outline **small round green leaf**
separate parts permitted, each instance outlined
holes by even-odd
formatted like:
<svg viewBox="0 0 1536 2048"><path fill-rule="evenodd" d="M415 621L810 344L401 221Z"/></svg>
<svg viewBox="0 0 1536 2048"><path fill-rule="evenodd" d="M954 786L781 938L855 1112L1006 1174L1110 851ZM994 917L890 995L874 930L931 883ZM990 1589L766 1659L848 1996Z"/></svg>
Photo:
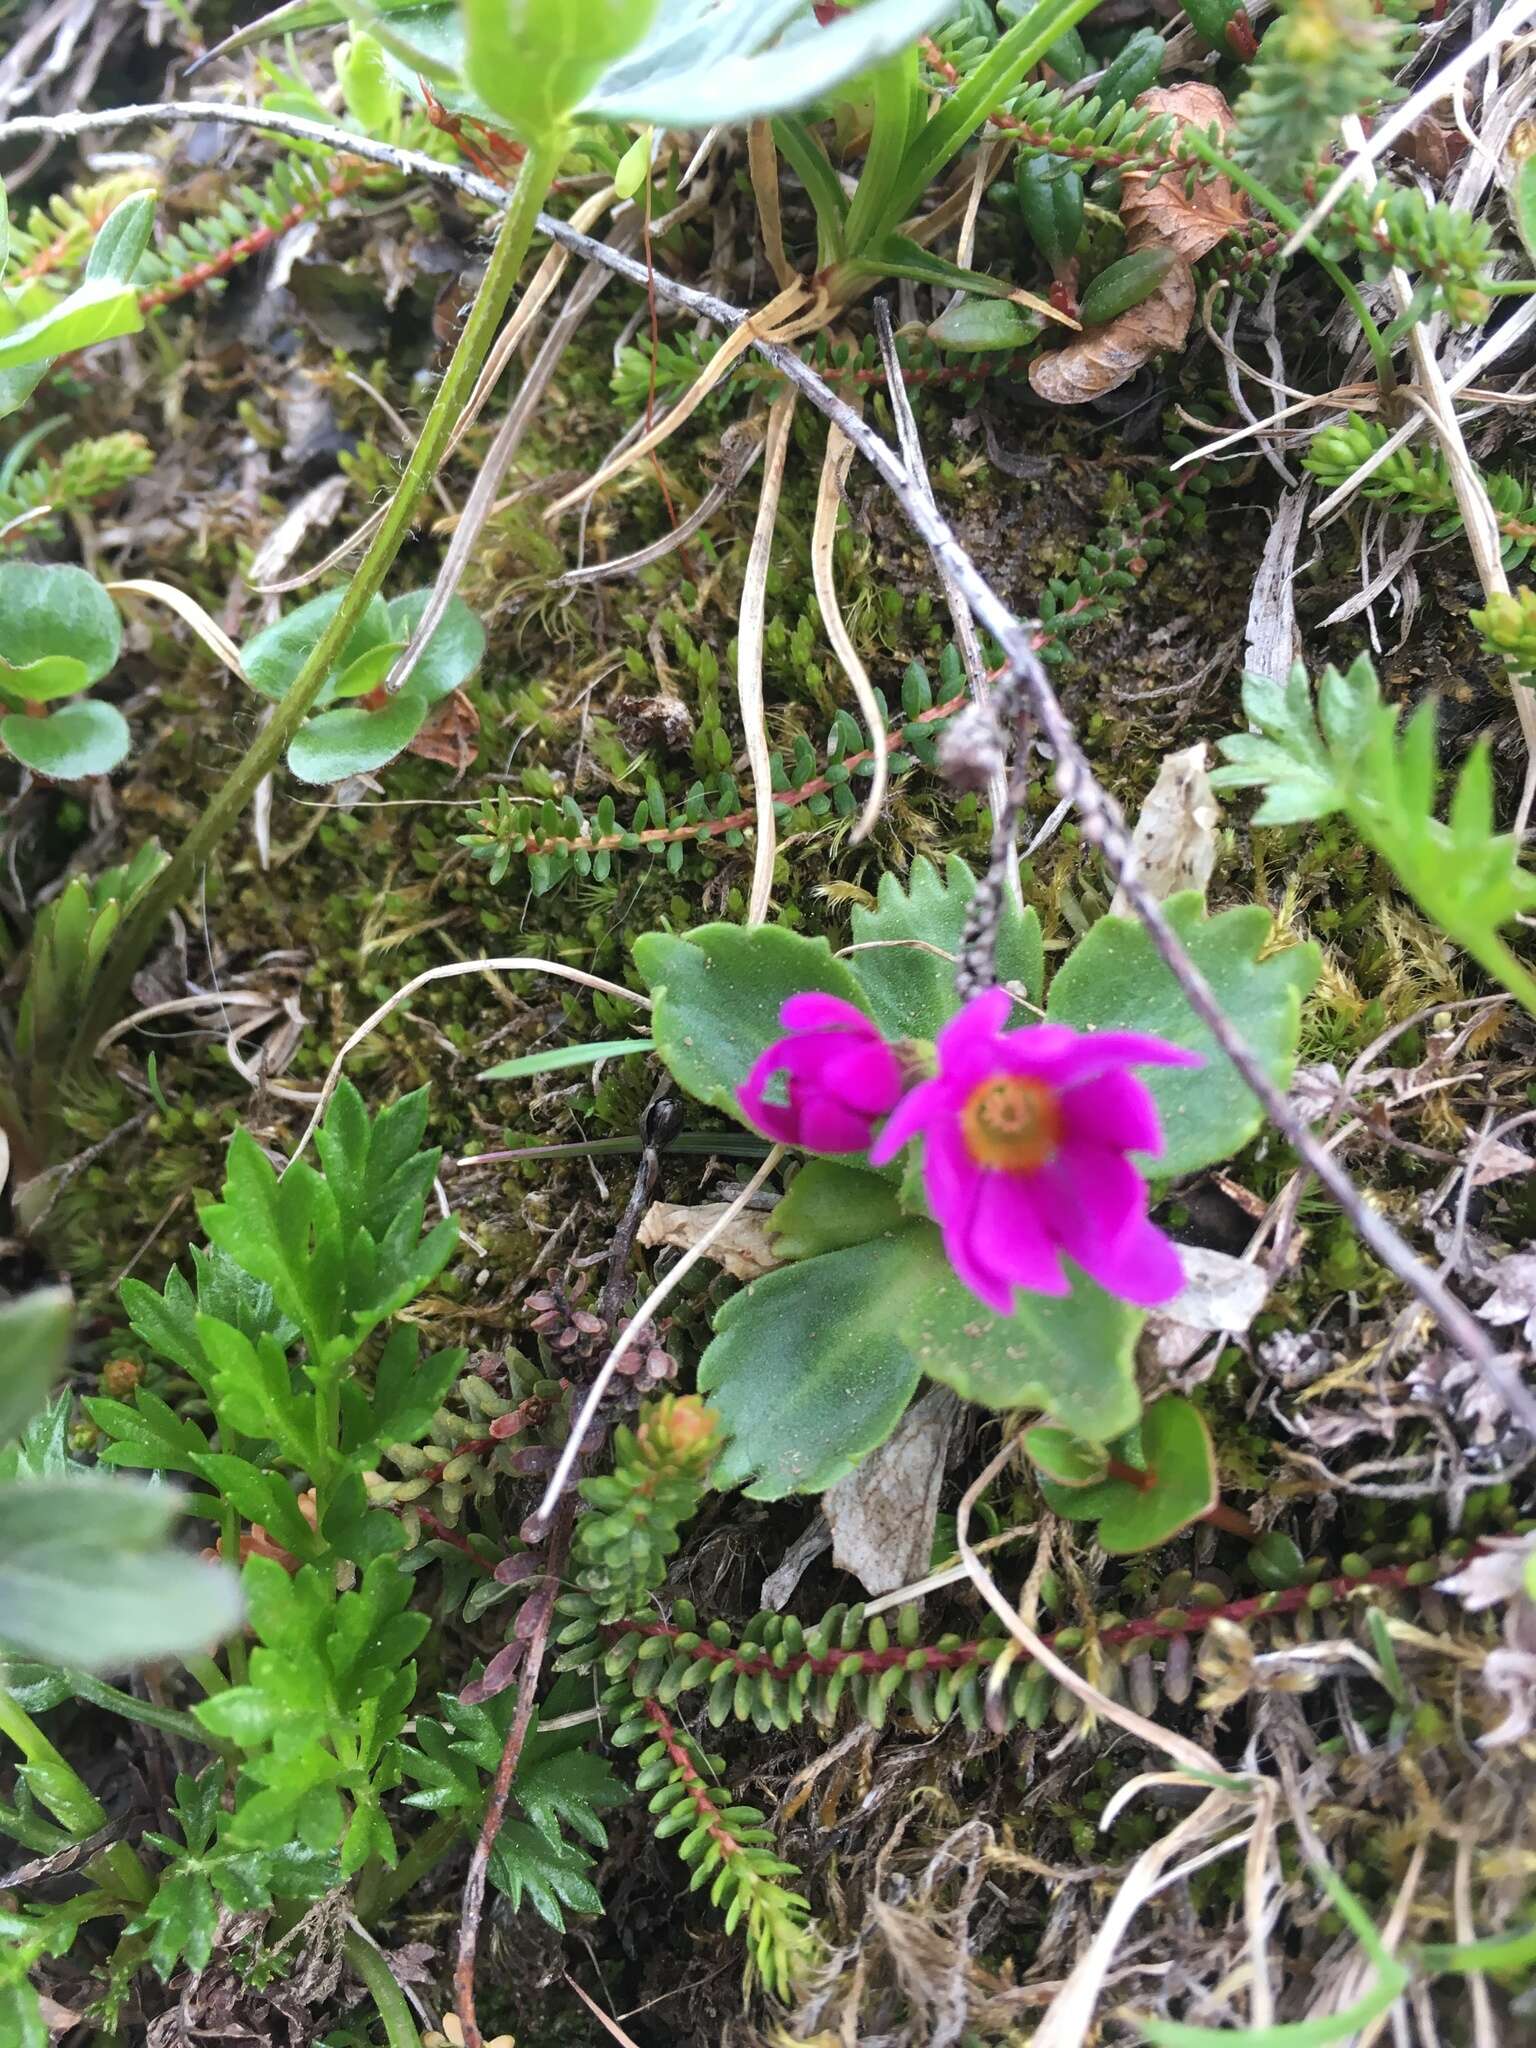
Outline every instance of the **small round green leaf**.
<svg viewBox="0 0 1536 2048"><path fill-rule="evenodd" d="M798 1170L786 1194L767 1219L775 1250L785 1260L800 1260L861 1244L900 1226L905 1220L895 1192L887 1180L872 1172L824 1158L812 1158Z"/></svg>
<svg viewBox="0 0 1536 2048"><path fill-rule="evenodd" d="M1302 1584L1305 1576L1305 1560L1293 1539L1279 1530L1269 1530L1249 1548L1247 1563L1257 1582L1268 1591L1279 1591Z"/></svg>
<svg viewBox="0 0 1536 2048"><path fill-rule="evenodd" d="M485 655L486 637L482 623L464 602L453 597L411 675L408 689L434 703L468 682ZM391 638L408 644L431 598L431 590L423 589L390 601L388 608Z"/></svg>
<svg viewBox="0 0 1536 2048"><path fill-rule="evenodd" d="M0 660L0 700L24 708L27 704L53 701L77 694L89 687L91 680L83 663L67 655L48 655L19 668Z"/></svg>
<svg viewBox="0 0 1536 2048"><path fill-rule="evenodd" d="M346 592L339 588L301 606L253 636L242 649L242 665L250 685L266 696L279 700L287 691L343 601ZM392 640L388 610L382 598L373 599L343 649L320 701L325 702L332 683L372 648Z"/></svg>
<svg viewBox="0 0 1536 2048"><path fill-rule="evenodd" d="M327 686L322 701L336 702L367 695L384 683L405 643L390 640L369 648Z"/></svg>
<svg viewBox="0 0 1536 2048"><path fill-rule="evenodd" d="M12 669L24 669L44 659L62 657L83 667L86 684L102 679L117 662L121 645L121 622L115 606L103 586L84 569L67 565L41 565L14 561L0 563L0 661ZM74 691L53 690L48 695L70 694Z"/></svg>
<svg viewBox="0 0 1536 2048"><path fill-rule="evenodd" d="M1093 1485L1073 1487L1042 1481L1041 1493L1053 1511L1071 1520L1098 1520L1098 1539L1104 1551L1117 1556L1152 1549L1172 1538L1209 1511L1218 1499L1217 1475L1209 1431L1198 1409L1184 1397L1168 1394L1146 1409L1140 1425L1140 1447L1147 1483L1140 1487L1127 1479L1107 1478Z"/></svg>
<svg viewBox="0 0 1536 2048"><path fill-rule="evenodd" d="M656 12L657 0L586 0L579 6L542 0L461 0L465 34L465 74L469 84L514 133L532 141L556 133L614 61L641 42Z"/></svg>
<svg viewBox="0 0 1536 2048"><path fill-rule="evenodd" d="M1103 1478L1108 1455L1102 1445L1083 1439L1052 1425L1037 1425L1023 1432L1022 1445L1030 1461L1046 1479L1061 1487L1076 1489L1095 1484Z"/></svg>
<svg viewBox="0 0 1536 2048"><path fill-rule="evenodd" d="M63 707L41 719L17 713L0 720L0 741L15 758L36 773L62 782L110 772L128 754L131 738L126 721L114 707L89 699Z"/></svg>
<svg viewBox="0 0 1536 2048"><path fill-rule="evenodd" d="M352 705L318 714L300 727L288 750L288 767L303 781L319 784L335 782L351 775L368 773L394 759L411 741L424 723L428 708L425 700L408 691L372 711Z"/></svg>

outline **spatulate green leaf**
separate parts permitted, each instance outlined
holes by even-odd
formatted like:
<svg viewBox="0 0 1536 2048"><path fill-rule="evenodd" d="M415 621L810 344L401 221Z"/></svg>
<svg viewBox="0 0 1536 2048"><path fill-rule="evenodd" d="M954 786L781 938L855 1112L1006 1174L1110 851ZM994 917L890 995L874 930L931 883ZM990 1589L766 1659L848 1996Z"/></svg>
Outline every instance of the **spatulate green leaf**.
<svg viewBox="0 0 1536 2048"><path fill-rule="evenodd" d="M1155 1099L1162 1122L1166 1151L1149 1169L1172 1178L1228 1157L1254 1136L1264 1119L1261 1107L1191 1007L1142 925L1131 919L1104 917L1092 926L1053 980L1047 1002L1047 1018L1083 1030L1132 1030L1155 1035L1202 1054L1206 1065L1198 1069L1142 1068L1139 1074ZM1302 1000L1317 979L1321 955L1310 943L1259 958L1272 933L1272 920L1261 906L1241 906L1207 918L1201 898L1192 892L1171 898L1164 907L1169 923L1236 1028L1259 1055L1277 1086L1287 1086L1297 1048Z"/></svg>
<svg viewBox="0 0 1536 2048"><path fill-rule="evenodd" d="M914 860L905 884L890 871L881 876L875 909L854 906L850 929L857 949L845 956L868 1008L888 1037L931 1040L960 1006L955 993L955 962L976 883L970 868L957 856L950 856L942 871L925 857ZM1030 1000L1038 1000L1043 979L1043 947L1039 919L1032 907L1021 908L1009 897L1000 917L997 964L1000 979L1020 985Z"/></svg>
<svg viewBox="0 0 1536 2048"><path fill-rule="evenodd" d="M778 1014L785 999L806 989L833 994L861 1008L867 1007L859 983L822 938L805 938L775 927L713 924L678 937L652 932L636 940L633 957L654 998L652 1025L657 1051L681 1086L700 1100L739 1118L738 1093L760 1053L783 1033Z"/></svg>

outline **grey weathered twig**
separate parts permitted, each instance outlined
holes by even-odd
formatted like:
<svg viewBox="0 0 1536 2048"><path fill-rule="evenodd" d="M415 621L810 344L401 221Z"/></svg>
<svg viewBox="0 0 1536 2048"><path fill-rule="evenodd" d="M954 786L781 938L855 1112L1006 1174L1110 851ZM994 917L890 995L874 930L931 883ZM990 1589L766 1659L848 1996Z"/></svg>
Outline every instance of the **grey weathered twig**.
<svg viewBox="0 0 1536 2048"><path fill-rule="evenodd" d="M1188 1001L1278 1129L1333 1197L1368 1250L1420 1299L1526 1430L1536 1437L1536 1398L1503 1360L1484 1326L1419 1258L1396 1229L1366 1201L1337 1161L1319 1144L1226 1013L1166 919L1162 907L1136 876L1132 840L1116 802L1096 779L1036 650L1031 628L1016 618L970 557L939 510L915 483L897 453L792 348L754 338L755 351L837 425L883 479L939 568L960 589L977 622L1004 650L1007 677L1025 691L1044 740L1055 752L1057 787L1076 805L1084 835L1098 850ZM0 142L27 134L65 137L145 122L222 121L299 137L449 185L469 196L501 206L507 195L490 181L453 166L315 122L262 110L195 103L166 103L58 116L27 116L0 125ZM679 282L545 214L539 228L568 248L728 330L748 320L748 310Z"/></svg>

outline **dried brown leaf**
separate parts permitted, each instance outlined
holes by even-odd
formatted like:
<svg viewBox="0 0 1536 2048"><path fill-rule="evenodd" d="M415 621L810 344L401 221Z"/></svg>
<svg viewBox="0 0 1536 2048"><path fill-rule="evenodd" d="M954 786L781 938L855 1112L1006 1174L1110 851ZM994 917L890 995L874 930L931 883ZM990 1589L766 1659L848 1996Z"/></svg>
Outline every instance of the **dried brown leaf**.
<svg viewBox="0 0 1536 2048"><path fill-rule="evenodd" d="M710 1243L704 1255L737 1279L751 1281L784 1263L772 1245L765 1214L747 1209ZM653 1202L639 1226L638 1241L643 1248L663 1247L686 1251L692 1248L718 1221L729 1205L716 1202L693 1206Z"/></svg>
<svg viewBox="0 0 1536 2048"><path fill-rule="evenodd" d="M928 1393L909 1410L891 1436L851 1474L836 1483L823 1495L823 1508L832 1533L834 1563L857 1578L869 1594L879 1596L915 1581L929 1569L941 1485L959 1405L952 1394L939 1388Z"/></svg>
<svg viewBox="0 0 1536 2048"><path fill-rule="evenodd" d="M1209 777L1206 744L1201 742L1163 758L1157 780L1143 805L1133 833L1137 874L1144 887L1159 901L1188 888L1204 892L1215 867L1220 814ZM1111 903L1111 915L1131 915L1131 905L1122 886Z"/></svg>
<svg viewBox="0 0 1536 2048"><path fill-rule="evenodd" d="M1128 171L1124 174L1121 210L1130 250L1152 245L1168 246L1193 264L1249 218L1249 198L1223 175L1193 182L1175 173L1154 181L1152 171ZM1232 111L1221 92L1210 85L1189 83L1169 88L1152 88L1137 99L1136 108L1153 115L1172 115L1175 119L1174 141L1186 126L1205 131L1215 122L1224 136L1233 123Z"/></svg>
<svg viewBox="0 0 1536 2048"><path fill-rule="evenodd" d="M474 761L480 727L479 715L472 701L462 690L458 690L436 707L408 747L410 753L454 768L457 776L462 776Z"/></svg>
<svg viewBox="0 0 1536 2048"><path fill-rule="evenodd" d="M1071 405L1086 403L1127 383L1152 355L1183 347L1195 310L1194 274L1187 260L1176 261L1152 295L1102 327L1088 331L1059 350L1033 358L1029 366L1029 381L1037 396L1049 403Z"/></svg>

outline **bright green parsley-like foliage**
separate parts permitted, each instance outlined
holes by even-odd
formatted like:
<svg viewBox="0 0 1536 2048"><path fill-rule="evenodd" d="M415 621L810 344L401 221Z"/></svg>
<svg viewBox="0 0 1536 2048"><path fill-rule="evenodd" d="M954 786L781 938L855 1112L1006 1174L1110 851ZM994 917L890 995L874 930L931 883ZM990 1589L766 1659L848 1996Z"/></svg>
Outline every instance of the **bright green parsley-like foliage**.
<svg viewBox="0 0 1536 2048"><path fill-rule="evenodd" d="M149 1959L162 1979L168 1979L181 1962L194 1971L205 1969L211 1957L221 1913L257 1912L270 1908L278 1897L295 1902L320 1897L335 1884L335 1858L294 1839L259 1848L233 1839L234 1815L223 1805L224 1765L214 1762L196 1776L178 1774L172 1811L176 1837L147 1831L143 1842L166 1860L157 1885L138 1923L138 1932L150 1932Z"/></svg>
<svg viewBox="0 0 1536 2048"><path fill-rule="evenodd" d="M1337 138L1341 121L1396 96L1392 81L1406 32L1390 11L1379 11L1370 0L1288 0L1265 34L1250 72L1250 85L1235 104L1234 158L1270 185L1295 192Z"/></svg>
<svg viewBox="0 0 1536 2048"><path fill-rule="evenodd" d="M1444 822L1436 814L1437 754L1435 705L1426 701L1399 731L1399 709L1383 704L1374 667L1362 654L1344 675L1329 666L1318 684L1316 708L1303 666L1295 665L1285 686L1251 674L1245 679L1243 700L1253 731L1220 742L1227 764L1212 777L1215 787L1264 789L1257 824L1295 824L1342 812L1429 917L1536 1013L1536 981L1505 943L1501 930L1536 905L1536 877L1521 866L1515 835L1495 831L1493 776L1488 744L1480 742L1462 766Z"/></svg>
<svg viewBox="0 0 1536 2048"><path fill-rule="evenodd" d="M259 1525L262 1547L287 1556L250 1555L242 1576L255 1647L244 1680L214 1691L194 1712L238 1760L234 1808L220 1836L233 1851L276 1852L293 1841L324 1857L341 1880L396 1854L382 1799L399 1781L399 1740L416 1693L414 1655L429 1621L407 1609L414 1581L397 1559L405 1537L393 1514L369 1505L364 1483L386 1447L420 1441L465 1362L462 1350L423 1356L417 1329L391 1320L441 1272L457 1241L451 1222L422 1231L439 1152L423 1146L427 1109L423 1090L370 1117L357 1090L343 1083L316 1138L319 1167L299 1159L281 1174L246 1132L232 1142L223 1199L200 1212L211 1248L194 1252L192 1278L173 1271L162 1292L130 1279L122 1291L135 1333L150 1351L196 1385L213 1430L145 1383L129 1401L94 1397L85 1405L108 1441L101 1462L185 1474L213 1490L198 1501L221 1521L225 1555L244 1547L242 1524Z"/></svg>
<svg viewBox="0 0 1536 2048"><path fill-rule="evenodd" d="M517 1911L525 1898L552 1927L564 1929L564 1911L600 1912L601 1900L591 1880L592 1852L608 1845L600 1813L622 1802L626 1794L604 1758L588 1750L589 1727L544 1730L540 1725L586 1705L591 1693L573 1681L560 1682L531 1722L511 1789L523 1818L509 1817L502 1825L490 1860L489 1877ZM419 1788L405 1796L407 1804L459 1820L469 1838L478 1834L486 1807L488 1781L496 1775L518 1695L511 1687L479 1705L446 1694L439 1701L440 1720L418 1715L413 1742L402 1751L402 1769Z"/></svg>

